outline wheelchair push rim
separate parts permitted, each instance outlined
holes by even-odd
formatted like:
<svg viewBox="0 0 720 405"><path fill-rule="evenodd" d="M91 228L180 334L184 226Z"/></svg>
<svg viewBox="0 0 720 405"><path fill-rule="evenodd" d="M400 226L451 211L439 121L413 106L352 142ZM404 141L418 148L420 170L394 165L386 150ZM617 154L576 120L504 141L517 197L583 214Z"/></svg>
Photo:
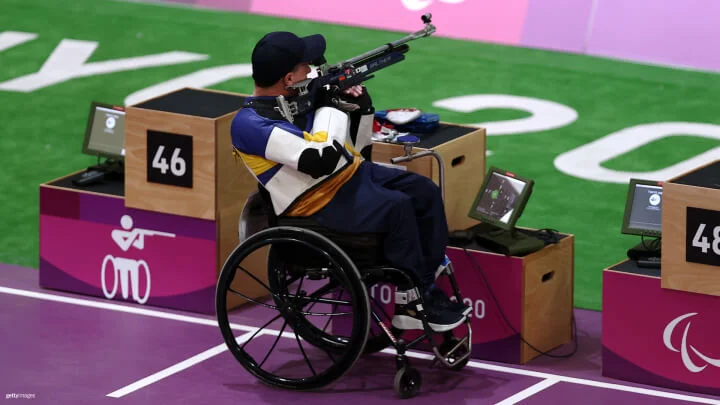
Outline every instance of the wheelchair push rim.
<svg viewBox="0 0 720 405"><path fill-rule="evenodd" d="M216 295L216 314L224 341L235 358L246 370L266 384L292 390L309 390L324 387L337 380L351 368L363 352L368 336L370 324L370 309L368 296L358 270L348 256L329 239L313 231L292 227L275 227L258 232L243 242L230 254L223 267L218 281ZM275 282L266 284L240 266L249 255L263 247L290 243L298 244L326 260L329 265L323 270L330 287L334 282L345 290L337 300L305 295L301 292L302 281L309 273L300 278L295 295L290 295L288 288L280 288L279 278L274 278L272 266L268 266L269 279ZM269 305L251 299L249 300L275 311L279 314L256 330L250 338L239 344L230 325L227 303L228 294L242 295L230 287L238 271L248 275L263 287L268 295L272 297ZM263 365L277 345L282 336L290 337L295 341L312 375L300 378L281 376L264 369ZM317 327L309 328L312 323L306 318L320 314L306 308L308 303L321 301L326 305L330 303L341 304L350 311L341 313L353 321L347 338L340 340ZM273 335L275 342L263 359L255 358L244 349L255 336ZM307 353L308 347L314 347L324 352L334 363L324 371L316 371ZM283 323L280 333L263 329L278 320Z"/></svg>

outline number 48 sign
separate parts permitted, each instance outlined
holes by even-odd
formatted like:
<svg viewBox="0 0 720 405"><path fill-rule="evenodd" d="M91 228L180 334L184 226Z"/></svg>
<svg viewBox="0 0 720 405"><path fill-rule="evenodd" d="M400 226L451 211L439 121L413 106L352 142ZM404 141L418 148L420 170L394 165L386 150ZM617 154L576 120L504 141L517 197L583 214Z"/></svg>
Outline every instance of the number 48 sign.
<svg viewBox="0 0 720 405"><path fill-rule="evenodd" d="M715 211L691 207L687 207L686 234L686 261L691 262L711 265L720 266L720 211Z"/></svg>
<svg viewBox="0 0 720 405"><path fill-rule="evenodd" d="M147 181L155 183L191 188L193 187L193 148L192 137L187 135L174 134L149 130L147 133Z"/></svg>

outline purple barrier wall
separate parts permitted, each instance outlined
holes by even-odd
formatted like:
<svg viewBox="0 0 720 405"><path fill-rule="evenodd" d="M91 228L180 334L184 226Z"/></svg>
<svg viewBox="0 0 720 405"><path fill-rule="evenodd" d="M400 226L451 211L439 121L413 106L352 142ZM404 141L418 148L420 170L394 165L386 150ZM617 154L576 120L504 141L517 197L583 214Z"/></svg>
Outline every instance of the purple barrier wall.
<svg viewBox="0 0 720 405"><path fill-rule="evenodd" d="M717 44L720 39L720 3L716 0L655 1L651 0L599 0L596 9L591 32L587 46L587 53L589 54L654 63L690 67L705 70L720 71L720 55Z"/></svg>
<svg viewBox="0 0 720 405"><path fill-rule="evenodd" d="M588 23L590 19L594 0L530 0L528 7L522 37L520 45L528 47L578 53L584 52L588 28Z"/></svg>
<svg viewBox="0 0 720 405"><path fill-rule="evenodd" d="M716 52L714 44L720 40L720 25L715 23L720 17L720 3L716 0L657 1L647 0L491 0L484 1L460 0L369 0L359 3L351 3L326 0L309 0L300 7L295 6L288 0L164 0L207 7L378 29L408 31L417 29L418 17L423 13L432 12L439 36L609 57L647 63L686 67L704 70L720 71L720 53ZM319 14L314 11L322 4L325 13Z"/></svg>
<svg viewBox="0 0 720 405"><path fill-rule="evenodd" d="M360 2L351 2L320 0L304 0L301 8L297 6L294 0L253 0L250 12L260 14L326 22L331 23L407 32L415 31L421 28L421 14L432 13L438 35L451 38L515 45L519 43L524 23L528 0L487 0L481 1L459 0L364 0Z"/></svg>

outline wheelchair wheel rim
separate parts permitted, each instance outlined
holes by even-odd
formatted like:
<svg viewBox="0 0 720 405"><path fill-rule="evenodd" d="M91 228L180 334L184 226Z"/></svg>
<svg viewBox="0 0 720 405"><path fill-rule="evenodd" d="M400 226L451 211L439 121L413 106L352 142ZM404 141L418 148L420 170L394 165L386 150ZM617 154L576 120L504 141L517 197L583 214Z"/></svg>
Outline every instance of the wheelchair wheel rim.
<svg viewBox="0 0 720 405"><path fill-rule="evenodd" d="M357 360L363 350L368 336L370 320L369 313L369 300L357 269L347 255L328 239L312 231L289 227L278 227L264 230L250 237L231 254L223 267L218 283L216 298L216 309L220 328L227 346L238 361L253 375L268 384L293 389L316 389L330 384L346 373ZM261 364L244 350L237 342L230 326L226 304L227 291L235 274L243 260L253 252L263 247L279 242L287 243L288 240L309 246L332 262L331 273L341 284L352 292L349 301L352 307L352 328L350 334L350 344L343 347L339 360L323 372L317 373L311 368L314 375L306 378L287 378L275 375L263 369ZM304 350L297 333L294 329L301 352L310 366L310 361Z"/></svg>

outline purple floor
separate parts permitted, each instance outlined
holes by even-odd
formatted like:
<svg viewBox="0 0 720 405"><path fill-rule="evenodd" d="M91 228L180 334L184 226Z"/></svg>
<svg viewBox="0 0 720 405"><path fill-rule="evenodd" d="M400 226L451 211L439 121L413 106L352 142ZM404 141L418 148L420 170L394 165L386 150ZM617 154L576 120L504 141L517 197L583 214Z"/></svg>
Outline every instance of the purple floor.
<svg viewBox="0 0 720 405"><path fill-rule="evenodd" d="M319 392L299 393L267 387L246 372L225 348L213 317L39 289L36 270L0 264L0 394L9 399L30 395L34 404L91 404L112 402L126 404L282 404L305 400L314 405L358 404L370 401L375 405L397 403L393 389L394 359L385 353L362 357L349 373L328 388ZM423 376L422 393L412 401L417 404L434 404L440 401L465 404L629 404L720 403L718 398L639 385L601 377L600 312L576 310L580 350L570 359L539 358L525 366L473 361L461 372L429 368L430 361L423 358L411 359ZM252 308L233 317L237 324L259 326L264 322ZM277 350L281 353L295 341L283 338ZM274 336L263 336L260 344L273 344ZM267 362L288 363L287 358L271 358ZM569 345L554 352L560 354L570 350ZM237 330L237 336L245 334L247 330Z"/></svg>

